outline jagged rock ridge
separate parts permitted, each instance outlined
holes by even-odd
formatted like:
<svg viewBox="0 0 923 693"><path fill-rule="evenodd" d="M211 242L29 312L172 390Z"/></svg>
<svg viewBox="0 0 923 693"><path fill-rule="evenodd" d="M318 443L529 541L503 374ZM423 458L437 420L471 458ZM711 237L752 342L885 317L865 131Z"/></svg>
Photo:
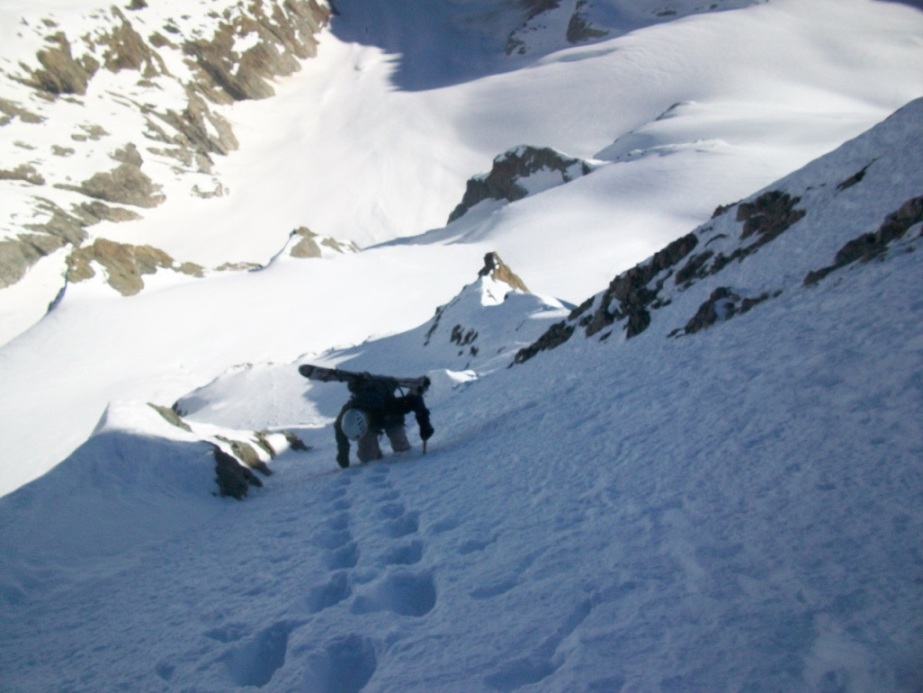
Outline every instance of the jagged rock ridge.
<svg viewBox="0 0 923 693"><path fill-rule="evenodd" d="M923 152L919 123L923 121L923 99L917 99L863 135L746 200L716 210L713 220L667 246L648 260L616 276L606 290L582 303L565 320L555 323L536 342L518 352L513 362L522 364L543 351L559 347L581 331L587 336L606 340L618 330L629 340L657 323L661 334L676 337L693 334L748 311L784 293L811 286L855 263L882 260L900 251L914 252L923 227L923 186L918 177L894 172L916 171ZM815 258L831 258L818 268Z"/></svg>
<svg viewBox="0 0 923 693"><path fill-rule="evenodd" d="M506 361L519 349L537 336L551 317L563 314L565 309L559 302L531 294L524 281L493 251L485 255L484 264L473 283L466 285L454 299L438 308L430 322L422 327L422 346L430 351L441 350L448 360L463 369L475 368L484 369L499 361Z"/></svg>

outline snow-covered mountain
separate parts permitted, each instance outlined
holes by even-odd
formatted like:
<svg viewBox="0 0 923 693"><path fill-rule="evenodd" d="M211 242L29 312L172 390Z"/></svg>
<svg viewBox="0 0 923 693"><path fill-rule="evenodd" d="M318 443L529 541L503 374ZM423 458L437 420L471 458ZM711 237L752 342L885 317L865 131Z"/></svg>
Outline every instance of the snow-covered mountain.
<svg viewBox="0 0 923 693"><path fill-rule="evenodd" d="M913 4L869 1L676 2L457 0L430 2L289 2L146 4L100 9L83 0L21 4L4 0L0 137L4 146L3 177L7 240L19 245L37 221L78 219L80 229L0 293L3 464L0 473L0 687L4 690L587 690L919 690L923 511L920 269L923 100L923 15ZM296 371L306 361L401 375L428 374L435 435L428 450L341 472L330 425L347 394L341 385L306 382ZM210 169L167 173L148 124L199 99L209 135L232 134L238 148L209 153ZM100 200L138 216L122 221L81 218L97 173L130 169L149 177L157 206ZM204 174L225 192L213 198L188 193ZM132 47L147 57L134 67L115 57ZM286 69L256 69L267 52ZM230 94L234 83L272 92ZM74 154L55 153L69 137Z"/></svg>
<svg viewBox="0 0 923 693"><path fill-rule="evenodd" d="M332 464L335 448L330 423L345 395L342 385L299 382L294 363L238 367L169 406L111 405L94 435L59 467L0 501L2 568L2 675L5 690L132 688L159 690L263 688L284 691L437 690L917 690L921 684L918 593L922 566L914 541L923 527L920 409L923 354L919 292L923 214L919 192L921 99L854 141L716 215L715 219L626 273L571 315L513 287L515 274L493 255L475 280L417 329L324 354L322 360L355 368L428 369L434 383L428 399L438 431L430 450L342 472ZM216 498L214 444L239 454L242 430L264 430L253 447L264 482L240 504ZM519 348L557 320L535 346L575 325L570 341L555 349ZM283 434L278 421L303 421ZM444 367L460 358L474 369Z"/></svg>

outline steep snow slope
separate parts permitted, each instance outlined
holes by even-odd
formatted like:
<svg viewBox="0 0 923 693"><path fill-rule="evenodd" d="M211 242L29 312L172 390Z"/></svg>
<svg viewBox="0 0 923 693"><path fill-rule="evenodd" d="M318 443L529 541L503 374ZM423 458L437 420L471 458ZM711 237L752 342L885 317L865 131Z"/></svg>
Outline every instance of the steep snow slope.
<svg viewBox="0 0 923 693"><path fill-rule="evenodd" d="M603 340L631 338L651 329L658 334L681 338L752 309L787 292L803 292L823 281L834 281L857 262L879 261L890 253L913 252L923 221L923 171L917 163L923 155L923 99L916 99L879 125L828 155L738 203L717 209L712 220L611 281L608 289L587 300L533 345L516 356L520 363L577 335Z"/></svg>
<svg viewBox="0 0 923 693"><path fill-rule="evenodd" d="M406 91L394 80L402 57L338 38L351 16L322 37L319 56L290 79L279 80L273 100L233 104L226 115L242 145L235 155L215 161L215 173L232 192L228 196L154 208L138 222L92 226L94 236L163 248L176 258L214 267L231 259L270 259L288 242L291 229L308 226L317 233L367 243L437 228L413 245L376 248L354 258L275 264L265 272L205 273L203 281L165 271L145 278L143 295L125 300L96 278L70 286L54 312L0 351L0 418L5 449L0 492L7 492L50 469L85 440L110 400L135 399L170 402L239 363L281 361L417 326L465 283L485 252L496 250L540 293L575 303L606 284L615 272L630 266L709 217L715 206L737 199L883 118L923 89L922 14L905 6L856 0L804 4L783 0L739 10L695 15L585 45L510 57L521 67L437 89ZM487 171L495 155L526 141L602 163L588 176L506 206L469 214L442 230L447 216L461 200L466 178ZM41 264L0 305L18 316L7 324L13 335L40 315L60 290L55 270ZM407 8L389 21L420 26L432 18ZM62 252L49 259L58 268L67 261Z"/></svg>
<svg viewBox="0 0 923 693"><path fill-rule="evenodd" d="M312 450L280 454L265 485L242 503L211 498L213 461L206 446L164 421L145 404L114 406L96 435L49 475L0 500L0 524L17 530L0 534L0 683L5 690L63 689L387 691L768 690L917 691L923 683L920 590L923 562L916 540L923 528L923 435L917 421L923 404L923 303L919 300L922 221L915 222L874 261L846 265L806 288L801 269L827 266L840 242L858 237L890 211L887 183L919 187L919 101L872 132L772 187L812 184L805 217L738 264L755 281L785 287L780 296L680 340L666 337L670 326L684 324L688 306L679 293L654 313L650 327L631 339L575 339L511 369L487 367L479 380L439 370L429 399L437 432L427 456L417 453L346 471L336 469L329 411L346 395L342 386L300 381L294 362L252 369L267 386L251 387L238 371L185 399L207 404L188 415L193 426L259 427L305 413L299 433ZM412 368L408 334L322 355L327 361ZM464 306L486 293L480 280L447 305L443 315L477 315L487 324L497 304L472 312ZM705 293L715 273L699 280L685 294ZM856 165L874 159L858 181Z"/></svg>

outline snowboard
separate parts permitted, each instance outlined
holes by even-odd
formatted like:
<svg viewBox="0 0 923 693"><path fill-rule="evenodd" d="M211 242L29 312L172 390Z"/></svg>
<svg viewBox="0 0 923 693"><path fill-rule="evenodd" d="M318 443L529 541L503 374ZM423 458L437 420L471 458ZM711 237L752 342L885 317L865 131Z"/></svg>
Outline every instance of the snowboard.
<svg viewBox="0 0 923 693"><path fill-rule="evenodd" d="M335 382L350 383L365 379L378 378L393 382L396 387L404 388L424 394L430 385L430 380L427 376L413 377L398 377L377 375L366 372L358 372L312 365L307 363L298 367L299 373L306 378L321 382Z"/></svg>

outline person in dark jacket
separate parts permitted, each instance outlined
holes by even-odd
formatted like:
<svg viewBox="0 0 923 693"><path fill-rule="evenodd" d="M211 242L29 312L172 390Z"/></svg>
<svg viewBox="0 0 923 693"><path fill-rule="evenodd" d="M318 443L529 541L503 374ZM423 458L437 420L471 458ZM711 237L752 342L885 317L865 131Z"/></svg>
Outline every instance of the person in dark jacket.
<svg viewBox="0 0 923 693"><path fill-rule="evenodd" d="M399 388L397 382L391 378L368 375L357 379L348 384L351 396L338 415L334 426L337 445L337 462L342 469L349 466L351 441L357 443L357 458L363 463L380 459L382 454L379 444L379 436L385 432L394 452L408 451L411 447L407 438L405 426L405 415L414 412L421 439L425 442L435 433L421 391L414 389L405 394L396 394Z"/></svg>

